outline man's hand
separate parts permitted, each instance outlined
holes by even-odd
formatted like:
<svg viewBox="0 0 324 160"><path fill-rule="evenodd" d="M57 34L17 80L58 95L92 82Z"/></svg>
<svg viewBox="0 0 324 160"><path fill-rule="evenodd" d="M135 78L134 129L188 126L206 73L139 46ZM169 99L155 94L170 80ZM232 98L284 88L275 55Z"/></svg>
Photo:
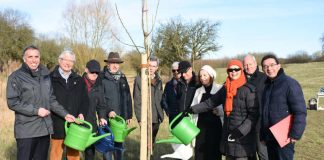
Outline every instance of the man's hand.
<svg viewBox="0 0 324 160"><path fill-rule="evenodd" d="M110 113L109 111L108 117L110 118L114 118L116 115L117 114L113 111L111 111Z"/></svg>
<svg viewBox="0 0 324 160"><path fill-rule="evenodd" d="M293 144L298 141L297 140L297 139L292 138L288 138L288 140L291 141L289 142Z"/></svg>
<svg viewBox="0 0 324 160"><path fill-rule="evenodd" d="M65 116L65 120L69 122L75 122L75 117L72 115L68 114Z"/></svg>
<svg viewBox="0 0 324 160"><path fill-rule="evenodd" d="M50 111L46 109L41 107L41 108L38 109L38 116L43 117L45 117L49 115L50 113Z"/></svg>
<svg viewBox="0 0 324 160"><path fill-rule="evenodd" d="M131 122L131 119L127 119L126 122L128 126Z"/></svg>
<svg viewBox="0 0 324 160"><path fill-rule="evenodd" d="M84 118L83 114L79 114L78 117L79 119L84 120Z"/></svg>
<svg viewBox="0 0 324 160"><path fill-rule="evenodd" d="M107 121L103 118L101 118L99 124L100 126L104 126L107 125Z"/></svg>

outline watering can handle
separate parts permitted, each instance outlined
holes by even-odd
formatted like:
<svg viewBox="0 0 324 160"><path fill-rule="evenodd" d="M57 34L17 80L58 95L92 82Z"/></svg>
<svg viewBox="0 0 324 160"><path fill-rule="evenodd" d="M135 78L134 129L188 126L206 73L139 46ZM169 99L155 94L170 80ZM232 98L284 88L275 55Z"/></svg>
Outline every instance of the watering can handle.
<svg viewBox="0 0 324 160"><path fill-rule="evenodd" d="M173 123L183 114L185 113L183 112L182 112L176 116L171 122L169 125L169 129L171 132L171 129L172 131L171 126L173 126ZM193 116L189 113L187 114L189 115L191 122L193 120L192 117Z"/></svg>
<svg viewBox="0 0 324 160"><path fill-rule="evenodd" d="M82 120L78 118L76 118L76 121L78 121L82 123L84 123L89 126L89 127L92 132L92 126L89 122ZM68 127L69 129L68 125L67 127L68 121L65 121L65 132L67 135Z"/></svg>
<svg viewBox="0 0 324 160"><path fill-rule="evenodd" d="M114 118L122 120L123 124L126 124L126 122L123 117L119 116L120 115L115 115L115 117Z"/></svg>

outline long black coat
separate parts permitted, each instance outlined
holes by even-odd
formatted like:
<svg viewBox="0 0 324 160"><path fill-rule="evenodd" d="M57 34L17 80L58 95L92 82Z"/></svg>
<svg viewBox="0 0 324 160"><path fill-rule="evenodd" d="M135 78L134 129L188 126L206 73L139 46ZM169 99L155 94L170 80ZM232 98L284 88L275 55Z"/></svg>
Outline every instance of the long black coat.
<svg viewBox="0 0 324 160"><path fill-rule="evenodd" d="M81 113L85 115L86 112L87 114L88 104L88 99L86 86L84 81L82 77L75 72L73 70L68 79L68 80L67 84L66 81L60 74L57 65L53 71L52 71L50 75L53 87L53 92L56 97L58 102L71 114L76 117ZM54 133L51 138L62 139L65 137L65 131L64 126L65 120L54 113L53 112L52 116L54 131Z"/></svg>
<svg viewBox="0 0 324 160"><path fill-rule="evenodd" d="M250 78L247 78L247 82L255 86L256 87L256 91L259 105L259 115L261 115L261 114L262 108L261 110L262 105L261 101L262 99L262 95L264 90L266 78L266 75L258 70L258 67L257 70L252 74ZM261 116L259 116L258 121L256 127L256 132L259 133L260 131ZM247 75L246 73L245 75Z"/></svg>
<svg viewBox="0 0 324 160"><path fill-rule="evenodd" d="M105 102L107 106L106 109L106 118L108 118L108 115L110 111L114 111L116 114L121 116L125 119L132 119L132 111L133 113L132 107L132 103L129 85L128 84L126 76L122 73L120 78L118 81L114 79L110 73L109 74L108 70L106 66L100 76L104 90L104 94Z"/></svg>
<svg viewBox="0 0 324 160"><path fill-rule="evenodd" d="M255 126L259 115L258 106L258 101L256 97L255 88L253 85L247 83L239 88L238 87L237 93L233 100L233 110L229 116L224 115L224 122L220 150L224 155L228 155L236 157L241 157L254 156L256 152L256 137ZM193 113L199 113L208 111L217 106L221 104L225 107L226 94L226 90L224 86L217 93L210 98L203 102L197 105L192 106ZM238 129L242 134L243 136L237 139L233 142L228 141L228 137L234 129Z"/></svg>
<svg viewBox="0 0 324 160"><path fill-rule="evenodd" d="M85 116L85 120L91 123L93 127L93 132L96 132L97 130L97 116L95 115L98 115L98 118L105 118L106 114L106 109L105 111L106 104L104 100L104 93L102 83L100 78L98 77L96 81L93 85L88 93L89 100L88 111ZM82 76L85 81L86 77L85 79L86 74L85 74Z"/></svg>
<svg viewBox="0 0 324 160"><path fill-rule="evenodd" d="M198 85L195 73L193 71L192 75L193 74L192 80L191 80L188 85L182 77L181 77L178 84L177 85L177 98L179 102L179 111L181 112L185 110L190 107L191 104L196 90L200 86Z"/></svg>

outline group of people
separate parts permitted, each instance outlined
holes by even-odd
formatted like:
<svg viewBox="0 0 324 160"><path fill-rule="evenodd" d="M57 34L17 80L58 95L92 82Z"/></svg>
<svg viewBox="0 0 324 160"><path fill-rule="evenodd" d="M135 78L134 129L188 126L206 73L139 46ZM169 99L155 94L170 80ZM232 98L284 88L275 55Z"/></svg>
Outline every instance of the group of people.
<svg viewBox="0 0 324 160"><path fill-rule="evenodd" d="M8 107L15 112L15 117L14 132L17 144L17 160L44 160L49 158L51 160L60 160L65 157L69 160L80 160L80 151L74 149L64 145L65 131L64 127L65 121L80 123L76 118L87 121L94 127L92 132L96 132L98 126L97 121L101 125L109 125L108 118L113 118L118 115L126 119L128 125L131 121L133 111L130 90L126 77L120 70L120 65L123 61L117 52L110 52L107 59L103 61L107 64L101 71L100 63L94 59L87 62L83 75L78 75L73 69L76 59L75 54L71 51L63 51L58 58L58 64L51 73L45 66L40 64L41 55L40 49L33 45L30 45L23 50L23 63L21 67L15 71L8 77L7 88L7 99ZM103 159L108 160L114 159L119 160L123 159L123 143L114 142L114 145L120 149L103 154ZM85 149L84 154L85 160L91 160L95 159L95 147L92 145ZM65 149L66 155L62 155Z"/></svg>
<svg viewBox="0 0 324 160"><path fill-rule="evenodd" d="M196 76L189 61L174 62L171 67L173 76L165 85L164 90L162 80L158 73L159 61L154 55L149 58L149 71L152 112L152 130L153 142L155 141L160 125L164 118L164 110L170 122L179 114L193 113L194 120L200 132L193 143L195 160L221 160L223 155L229 160L253 160L258 158L264 160L280 160L293 159L294 149L294 143L302 137L306 123L306 105L301 87L297 81L286 75L276 56L270 54L263 57L261 63L263 73L259 71L256 59L253 55L247 55L242 62L238 60L230 60L226 69L228 75L224 84L216 84L216 71L209 65L203 65ZM77 122L77 118L90 122L93 127L93 132L97 132L97 125L109 125L108 118L113 118L117 115L123 117L129 125L133 116L132 100L129 86L126 76L120 71L120 64L124 62L117 52L110 52L102 71L98 60L90 60L86 65L83 76L78 75L72 68L76 60L73 51L63 51L58 58L58 64L52 72L40 64L40 50L32 45L25 48L23 52L23 65L9 76L7 87L7 101L9 108L15 112L15 127L14 131L17 144L17 160L29 159L40 160L47 159L48 155L51 160L61 159L66 148L66 156L68 160L80 159L80 152L64 145L65 132L64 127L64 121ZM268 128L290 114L294 116L289 134L289 144L281 148ZM134 110L138 123L141 124L141 79L139 75L134 80L133 92ZM103 154L103 159L108 160L113 159L118 160L123 159L123 150L117 150ZM92 144L84 152L85 160L92 160L95 156L95 149ZM124 148L124 143L115 142L115 147Z"/></svg>

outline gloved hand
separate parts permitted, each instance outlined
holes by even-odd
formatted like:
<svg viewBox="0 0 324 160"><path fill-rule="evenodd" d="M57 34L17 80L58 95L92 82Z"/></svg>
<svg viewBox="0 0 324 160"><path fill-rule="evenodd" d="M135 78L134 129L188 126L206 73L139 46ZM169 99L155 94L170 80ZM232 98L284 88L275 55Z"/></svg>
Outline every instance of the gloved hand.
<svg viewBox="0 0 324 160"><path fill-rule="evenodd" d="M187 107L183 112L184 115L192 114L193 112L192 108L191 107Z"/></svg>
<svg viewBox="0 0 324 160"><path fill-rule="evenodd" d="M234 129L231 133L231 138L233 139L237 139L242 137L243 135L240 131L240 130L236 128L237 129Z"/></svg>

